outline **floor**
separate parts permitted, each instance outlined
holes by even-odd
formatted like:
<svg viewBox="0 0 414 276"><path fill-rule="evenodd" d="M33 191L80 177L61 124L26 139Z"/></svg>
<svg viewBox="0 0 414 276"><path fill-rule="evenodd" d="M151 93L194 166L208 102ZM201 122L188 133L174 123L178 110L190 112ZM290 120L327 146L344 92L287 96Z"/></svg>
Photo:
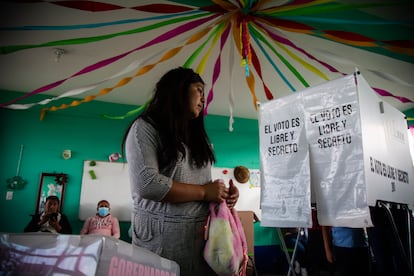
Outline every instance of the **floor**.
<svg viewBox="0 0 414 276"><path fill-rule="evenodd" d="M293 270L292 272L291 270L289 275L288 267L286 265L283 269L282 267L278 270L275 271L277 272L270 272L272 273L267 272L263 273L263 272L256 271L256 273L252 272L256 269L254 268L250 269L251 272L249 274L249 268L247 275L256 276L288 276L286 275L293 276L307 276L309 275L307 271L305 269L305 272L294 274ZM322 270L324 271L319 271L319 274L318 274L314 272L311 274L314 276L316 275L321 276L335 276L335 274L333 272L332 274L328 271ZM300 271L300 267L296 268Z"/></svg>
<svg viewBox="0 0 414 276"><path fill-rule="evenodd" d="M280 274L273 274L269 273L271 274L267 273L261 274L260 273L256 276L287 276L287 273L282 274L278 273ZM331 275L327 272L321 272L319 276L329 276ZM293 273L291 273L290 276L293 276ZM298 276L297 274L296 276Z"/></svg>
<svg viewBox="0 0 414 276"><path fill-rule="evenodd" d="M274 274L270 273L257 273L259 274L255 276L286 276L288 275L287 272L283 274L282 273L278 273ZM318 275L321 276L330 276L329 272L322 272ZM294 274L292 273L290 273L290 276L294 276ZM301 274L297 274L296 276L302 276Z"/></svg>

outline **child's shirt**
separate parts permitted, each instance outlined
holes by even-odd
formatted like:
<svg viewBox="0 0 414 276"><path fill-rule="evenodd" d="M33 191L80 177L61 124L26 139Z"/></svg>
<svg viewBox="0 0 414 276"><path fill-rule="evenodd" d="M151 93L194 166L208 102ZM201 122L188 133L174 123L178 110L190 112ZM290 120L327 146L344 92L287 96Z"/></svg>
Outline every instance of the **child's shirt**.
<svg viewBox="0 0 414 276"><path fill-rule="evenodd" d="M332 238L334 246L351 248L356 247L367 247L368 245L367 236L366 238L365 232L363 228L336 227L332 227Z"/></svg>
<svg viewBox="0 0 414 276"><path fill-rule="evenodd" d="M120 230L119 223L117 218L110 215L108 215L104 217L100 217L99 215L95 215L94 217L89 217L85 222L82 229L81 230L80 234L97 234L115 237L115 238L119 238L120 236Z"/></svg>

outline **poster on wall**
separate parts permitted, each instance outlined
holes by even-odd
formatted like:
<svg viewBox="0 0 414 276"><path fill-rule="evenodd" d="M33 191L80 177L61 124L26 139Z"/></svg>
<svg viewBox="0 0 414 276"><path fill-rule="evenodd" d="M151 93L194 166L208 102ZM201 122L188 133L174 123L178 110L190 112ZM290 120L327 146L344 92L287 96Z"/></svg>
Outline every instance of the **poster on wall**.
<svg viewBox="0 0 414 276"><path fill-rule="evenodd" d="M287 227L312 227L311 210L311 197L309 155L308 146L306 140L302 98L300 94L294 94L280 99L271 101L260 105L259 126L261 177L261 192L262 226Z"/></svg>
<svg viewBox="0 0 414 276"><path fill-rule="evenodd" d="M109 201L111 206L111 214L118 218L121 221L131 221L131 216L133 203L131 194L127 163L85 160L83 166L82 182L80 199L79 216L79 220L84 220L89 217L95 215L98 201L105 199Z"/></svg>

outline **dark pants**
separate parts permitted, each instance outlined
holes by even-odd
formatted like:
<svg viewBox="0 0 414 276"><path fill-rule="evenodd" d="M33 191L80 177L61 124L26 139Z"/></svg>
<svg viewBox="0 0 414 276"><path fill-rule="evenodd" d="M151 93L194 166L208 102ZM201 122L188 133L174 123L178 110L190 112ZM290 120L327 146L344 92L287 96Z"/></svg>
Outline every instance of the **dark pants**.
<svg viewBox="0 0 414 276"><path fill-rule="evenodd" d="M339 276L365 276L370 275L370 262L369 247L358 247L350 248L340 247L334 246L335 264L336 271L337 271Z"/></svg>
<svg viewBox="0 0 414 276"><path fill-rule="evenodd" d="M309 276L320 276L324 272L328 272L329 275L334 275L334 266L327 261L324 247L322 233L321 229L313 229L308 231L308 241L306 249L306 265L307 271ZM327 275L325 273L322 275Z"/></svg>
<svg viewBox="0 0 414 276"><path fill-rule="evenodd" d="M397 229L398 236L394 231L388 213L384 207L377 207L370 207L372 221L375 226L367 229L370 246L372 248L375 261L375 275L387 276L390 275L414 275L410 269L409 261L408 232L408 220L407 211L402 209L390 208L392 217ZM400 245L399 245L401 240L402 249Z"/></svg>

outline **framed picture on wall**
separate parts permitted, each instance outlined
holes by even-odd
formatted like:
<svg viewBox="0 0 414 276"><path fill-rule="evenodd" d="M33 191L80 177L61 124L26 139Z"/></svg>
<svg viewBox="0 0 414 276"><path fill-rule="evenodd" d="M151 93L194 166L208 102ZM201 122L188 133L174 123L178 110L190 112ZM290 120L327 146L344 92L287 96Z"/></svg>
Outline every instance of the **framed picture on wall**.
<svg viewBox="0 0 414 276"><path fill-rule="evenodd" d="M44 211L45 207L46 198L53 195L58 197L60 202L59 208L59 212L62 212L63 200L64 191L65 185L67 181L67 174L61 173L42 173L40 178L38 196L36 206L35 213L40 213Z"/></svg>

